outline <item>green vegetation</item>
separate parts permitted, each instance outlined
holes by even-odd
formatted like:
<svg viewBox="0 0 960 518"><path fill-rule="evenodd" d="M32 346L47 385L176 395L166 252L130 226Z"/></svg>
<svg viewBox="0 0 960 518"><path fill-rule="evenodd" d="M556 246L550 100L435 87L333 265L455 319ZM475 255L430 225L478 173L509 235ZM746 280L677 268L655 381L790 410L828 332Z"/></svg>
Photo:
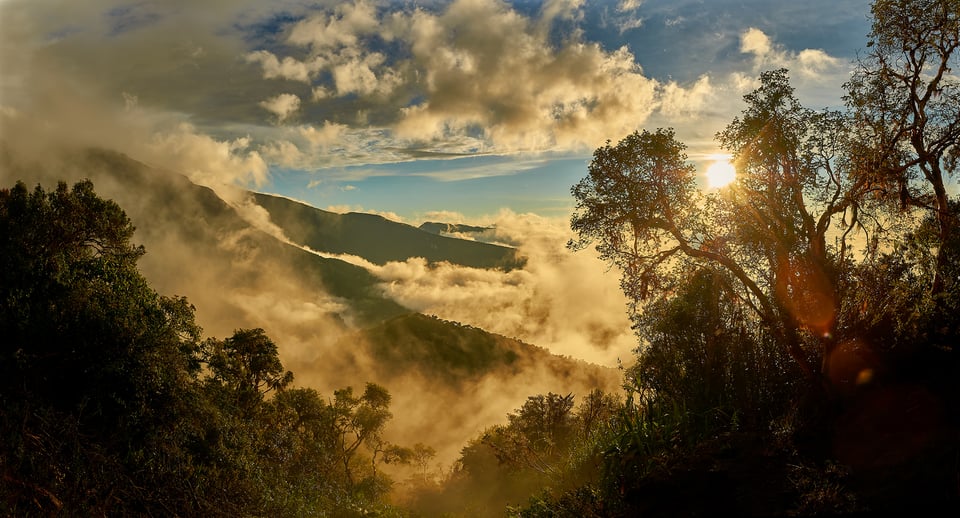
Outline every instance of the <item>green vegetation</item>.
<svg viewBox="0 0 960 518"><path fill-rule="evenodd" d="M97 196L90 181L31 191L22 183L0 191L0 508L4 515L399 516L784 516L874 511L917 514L960 510L960 275L960 200L950 197L945 182L960 166L960 85L955 74L960 44L960 4L955 0L876 0L872 45L847 86L848 110L818 112L802 107L784 70L764 72L741 113L716 138L735 157L737 182L712 193L697 189L694 170L672 130L641 131L596 150L587 177L575 186L574 249L593 247L620 272L639 340L635 361L623 368L624 394L538 394L466 444L448 473L432 472L429 437L409 448L387 441L391 394L379 384L337 390L329 400L310 388L295 388L277 353L278 346L260 329L239 329L227 339L203 338L188 301L155 293L136 268L145 250L132 244L133 226L118 205ZM448 371L451 384L519 363L521 346L472 328L388 307L367 293L379 322L364 333L364 351L386 359L391 374ZM386 464L408 464L411 473L401 493L383 470Z"/></svg>
<svg viewBox="0 0 960 518"><path fill-rule="evenodd" d="M390 489L390 480L376 469L384 462L405 462L413 451L384 442L381 432L390 418L390 394L382 387L369 383L361 396L346 387L327 402L313 389L290 388L293 377L279 362L276 345L259 329L239 329L230 338L202 340L190 306L184 299L163 297L152 290L137 270L136 261L145 251L130 242L134 229L120 207L95 195L91 182L81 182L69 188L62 182L55 191L28 190L23 183L0 191L0 288L0 332L4 338L0 354L0 429L1 505L3 515L172 515L243 516L362 515L371 510L390 512L380 498Z"/></svg>
<svg viewBox="0 0 960 518"><path fill-rule="evenodd" d="M950 198L945 182L960 166L960 84L956 77L960 39L960 4L954 0L877 0L870 49L847 85L847 111L805 109L794 95L786 69L762 73L759 88L745 96L746 108L716 138L734 156L737 182L710 193L697 188L694 168L672 130L640 131L596 150L587 177L571 189L578 205L570 225L578 235L571 249L593 248L619 271L640 342L635 363L625 369L626 400L609 404L598 427L578 430L572 399L540 395L466 447L445 489L461 493L444 511L467 516L508 514L514 516L747 516L841 514L873 511L917 514L960 511L958 459L960 455L960 279L957 275L960 200Z"/></svg>

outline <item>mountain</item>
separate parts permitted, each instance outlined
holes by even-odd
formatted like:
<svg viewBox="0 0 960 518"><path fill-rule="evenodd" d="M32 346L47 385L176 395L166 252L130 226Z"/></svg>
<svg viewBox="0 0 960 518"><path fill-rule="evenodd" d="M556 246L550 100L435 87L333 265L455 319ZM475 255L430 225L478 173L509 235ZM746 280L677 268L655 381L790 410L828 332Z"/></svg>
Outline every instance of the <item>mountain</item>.
<svg viewBox="0 0 960 518"><path fill-rule="evenodd" d="M117 201L137 227L132 241L144 245L147 252L137 265L153 288L162 294L186 296L194 306L205 336L227 337L238 328L262 328L278 345L284 365L295 373L298 385L314 387L326 394L345 386L358 387L369 381L383 384L394 397L392 428L399 443L429 442L439 452L438 461L451 462L463 444L480 430L502 420L506 413L520 406L529 395L548 392L584 394L597 387L615 391L620 381L618 371L554 355L544 349L473 327L416 313L386 296L380 279L364 268L322 256L280 239L252 222L264 212L248 200L257 200L292 241L333 253L352 253L378 263L415 256L477 267L519 268L522 264L513 249L435 235L413 227L362 214L337 215L273 196L244 193L230 204L212 189L195 184L182 174L153 168L121 154L103 150L86 150L25 160L0 149L0 187L8 187L18 180L52 190L58 181L74 182L90 177L99 196Z"/></svg>
<svg viewBox="0 0 960 518"><path fill-rule="evenodd" d="M388 220L378 215L359 213L336 214L285 198L261 193L254 193L254 201L269 212L271 220L293 241L319 251L334 254L347 254L359 256L379 265L392 261L404 261L413 257L423 257L430 263L445 262L476 268L498 268L506 270L523 267L523 262L513 248L447 237L408 225Z"/></svg>
<svg viewBox="0 0 960 518"><path fill-rule="evenodd" d="M456 459L465 443L487 427L502 422L506 413L520 407L530 395L553 393L583 396L596 389L614 393L621 388L622 375L616 368L602 367L572 358L554 355L545 349L478 328L417 313L394 317L374 326L345 335L314 368L327 372L328 379L342 386L352 383L347 377L336 378L337 373L366 372L370 380L390 388L395 419L390 428L390 440L408 444L420 442L437 448L439 462L447 463ZM311 366L303 366L301 370L309 376Z"/></svg>
<svg viewBox="0 0 960 518"><path fill-rule="evenodd" d="M380 280L363 268L342 261L322 257L281 241L250 224L235 207L221 199L212 189L195 184L183 175L153 168L120 154L104 150L89 150L64 157L54 164L6 164L3 168L4 185L23 178L28 184L41 182L51 189L59 179L71 183L84 178L91 178L98 193L119 203L137 228L134 239L145 246L147 253L140 261L140 268L153 286L163 293L185 295L201 308L225 313L219 320L245 312L240 308L231 308L230 296L240 292L281 290L282 279L294 277L302 293L321 293L343 302L339 309L332 305L328 315L336 320L355 319L359 325L366 325L410 311L384 295L379 287ZM219 333L228 334L237 323L221 328L214 323Z"/></svg>
<svg viewBox="0 0 960 518"><path fill-rule="evenodd" d="M535 363L544 376L571 381L570 376L576 372L578 377L568 390L584 390L588 387L602 387L611 388L620 381L615 369L601 367L571 358L554 355L545 349L475 327L418 313L411 313L396 317L344 337L337 349L350 352L344 357L368 356L379 359L376 374L384 380L413 374L429 375L453 388L461 388L491 374L523 378L527 366Z"/></svg>
<svg viewBox="0 0 960 518"><path fill-rule="evenodd" d="M434 234L462 234L481 233L492 229L494 227L484 227L461 224L457 224L434 222L423 222L418 228L421 230Z"/></svg>

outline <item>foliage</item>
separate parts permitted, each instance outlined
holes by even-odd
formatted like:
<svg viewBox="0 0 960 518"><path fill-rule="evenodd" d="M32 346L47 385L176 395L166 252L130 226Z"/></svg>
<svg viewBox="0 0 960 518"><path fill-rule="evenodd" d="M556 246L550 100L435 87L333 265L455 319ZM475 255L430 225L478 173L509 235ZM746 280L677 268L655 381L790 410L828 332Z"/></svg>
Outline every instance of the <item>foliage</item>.
<svg viewBox="0 0 960 518"><path fill-rule="evenodd" d="M596 150L587 177L571 189L578 206L570 224L579 237L568 245L574 250L595 244L600 256L618 269L640 342L636 364L626 369L627 398L605 436L603 477L579 490L535 498L519 514L532 517L574 508L586 515L668 515L704 512L693 504L656 507L662 493L705 490L714 472L752 484L752 500L770 498L757 512L837 513L892 506L908 510L908 495L920 488L941 487L933 501L955 505L960 495L943 487L958 474L934 459L957 454L958 362L957 210L944 187L944 179L956 170L960 124L956 69L960 7L955 0L875 1L871 49L848 84L848 111L809 111L795 98L785 69L761 73L759 88L744 97L746 108L716 138L734 157L738 180L720 191L701 193L695 185L693 169L671 130L642 131ZM745 477L723 455L751 465L767 456L790 463L758 463L771 483ZM717 494L714 511L745 513L753 504L737 495ZM879 473L899 476L898 488L878 482ZM734 441L731 452L718 451L717 440ZM759 451L757 440L771 445Z"/></svg>
<svg viewBox="0 0 960 518"><path fill-rule="evenodd" d="M0 347L0 438L0 512L10 515L114 515L293 516L334 514L339 516L394 512L382 499L391 481L376 469L380 463L407 461L410 450L383 442L380 435L390 418L390 395L385 388L370 383L361 397L354 397L350 387L336 392L333 402L326 402L312 389L289 388L294 375L282 368L277 347L262 329L239 329L230 338L202 340L193 309L183 298L161 296L152 290L135 265L145 250L130 243L134 229L119 205L97 197L89 180L69 188L62 182L55 191L29 190L22 183L0 191L0 332L5 338ZM362 443L372 454L362 461L357 450Z"/></svg>
<svg viewBox="0 0 960 518"><path fill-rule="evenodd" d="M540 500L545 506L554 498L598 479L602 460L601 446L620 403L614 396L596 390L586 395L577 406L572 393L564 396L552 393L530 396L522 407L507 416L507 424L490 427L464 447L457 463L439 491L424 495L422 500L413 503L412 508L432 515L449 514L460 516L501 516L506 506L523 504L532 495L542 493Z"/></svg>
<svg viewBox="0 0 960 518"><path fill-rule="evenodd" d="M957 221L950 211L946 179L957 171L960 155L957 143L960 138L960 82L955 72L960 62L960 3L956 0L876 0L872 6L873 22L868 53L859 61L856 71L846 86L848 103L857 137L857 147L852 155L857 166L857 174L878 187L881 197L899 202L902 209L913 208L926 211L936 219L937 240L942 243L951 240L957 231ZM938 250L930 289L936 295L956 280L944 272L948 254Z"/></svg>
<svg viewBox="0 0 960 518"><path fill-rule="evenodd" d="M645 300L671 295L699 268L717 271L727 294L752 312L752 318L766 329L811 380L817 382L822 374L813 361L830 353L842 293L836 280L849 252L848 235L855 228L864 228L866 183L850 177L850 167L842 152L848 144L841 115L829 112L817 113L803 108L795 97L784 69L761 74L761 87L744 97L748 107L717 138L723 146L732 151L738 168L738 181L724 194L703 195L696 187L694 170L670 129L632 134L613 147L608 144L595 152L588 176L571 190L578 204L570 225L580 237L569 245L576 250L595 242L600 255L622 270L622 286L636 319ZM840 219L837 242L828 247L827 236Z"/></svg>
<svg viewBox="0 0 960 518"><path fill-rule="evenodd" d="M144 249L131 243L134 227L116 203L98 198L90 182L31 191L21 183L0 191L0 479L0 513L11 515L367 516L408 514L386 503L392 482L383 471L384 464L413 463L411 512L450 516L573 516L784 515L960 507L956 484L960 414L960 237L960 201L950 197L945 180L958 169L960 87L956 75L960 6L956 0L875 0L870 48L847 85L847 110L815 112L801 106L784 69L764 72L741 113L716 138L735 158L738 180L720 191L704 192L673 130L639 131L596 149L586 177L573 187L572 250L594 245L602 258L618 269L639 342L634 363L624 369L625 400L596 390L576 401L573 394L537 394L465 445L446 478L437 483L428 466L436 451L422 442L410 448L386 441L392 397L385 387L369 382L361 393L347 386L326 399L314 389L294 387L274 344L263 329L239 329L227 339L203 338L187 300L155 293L136 268ZM477 333L455 333L426 317L404 317L383 327L381 350L400 369L421 357L397 346L400 327L440 351L437 361L456 379L475 377L482 366L515 361Z"/></svg>

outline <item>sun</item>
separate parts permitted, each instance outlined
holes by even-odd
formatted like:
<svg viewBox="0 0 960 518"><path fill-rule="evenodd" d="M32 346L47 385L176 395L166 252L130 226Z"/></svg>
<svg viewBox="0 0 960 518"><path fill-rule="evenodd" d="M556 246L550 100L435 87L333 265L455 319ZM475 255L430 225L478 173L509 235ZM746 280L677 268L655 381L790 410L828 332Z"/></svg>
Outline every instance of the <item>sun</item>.
<svg viewBox="0 0 960 518"><path fill-rule="evenodd" d="M721 188L729 184L735 180L736 176L736 169L727 158L722 158L714 161L707 169L705 174L709 188Z"/></svg>

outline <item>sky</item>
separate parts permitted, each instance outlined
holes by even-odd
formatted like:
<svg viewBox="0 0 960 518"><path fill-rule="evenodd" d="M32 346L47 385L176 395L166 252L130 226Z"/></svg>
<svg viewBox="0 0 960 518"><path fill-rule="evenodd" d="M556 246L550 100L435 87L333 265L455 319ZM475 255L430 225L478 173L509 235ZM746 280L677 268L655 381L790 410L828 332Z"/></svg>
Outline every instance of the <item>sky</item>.
<svg viewBox="0 0 960 518"><path fill-rule="evenodd" d="M842 86L870 28L867 0L662 0L505 2L500 0L408 1L349 0L0 0L0 157L14 152L21 164L40 164L77 157L69 151L97 147L120 152L153 167L181 173L214 190L258 230L274 231L263 210L236 196L238 187L283 195L327 210L371 212L416 225L424 221L494 225L485 238L516 247L527 263L521 271L480 270L445 264L429 267L419 258L378 266L353 258L382 280L383 292L410 309L520 339L560 354L612 367L629 361L638 341L631 328L617 273L591 252L566 250L574 201L569 189L585 175L593 150L637 130L673 127L701 172L719 150L712 137L743 109L742 96L754 88L761 72L786 66L801 102L812 109L841 105ZM213 249L237 253L225 264L201 254L212 245L170 231L159 215L149 222L133 221L150 241L140 266L157 292L185 296L197 306L197 321L208 334L224 337L237 327L262 327L279 345L282 360L305 386L324 387L343 372L331 372L315 359L340 338L337 325L328 325L330 306L339 304L328 294L304 290L300 271L266 271L237 244L248 228L218 237ZM566 393L570 384L528 371L513 386L494 376L457 401L470 415L465 418L445 411L450 436L435 447L451 462L467 439L521 405L530 391ZM393 387L399 426L416 437L425 409L449 407L446 393L424 402L431 385L412 390ZM139 195L105 184L96 188L136 214ZM265 283L227 282L252 271L263 275Z"/></svg>
<svg viewBox="0 0 960 518"><path fill-rule="evenodd" d="M743 108L741 97L756 86L760 71L787 67L800 100L811 109L840 106L843 83L869 31L869 3L865 0L640 0L456 1L151 0L0 0L0 136L32 135L115 149L149 164L186 173L202 184L229 184L291 197L328 210L374 212L413 224L428 220L488 224L504 211L568 220L574 204L569 188L585 175L592 151L609 140L615 143L634 130L673 127L702 172L719 149L712 138Z"/></svg>

